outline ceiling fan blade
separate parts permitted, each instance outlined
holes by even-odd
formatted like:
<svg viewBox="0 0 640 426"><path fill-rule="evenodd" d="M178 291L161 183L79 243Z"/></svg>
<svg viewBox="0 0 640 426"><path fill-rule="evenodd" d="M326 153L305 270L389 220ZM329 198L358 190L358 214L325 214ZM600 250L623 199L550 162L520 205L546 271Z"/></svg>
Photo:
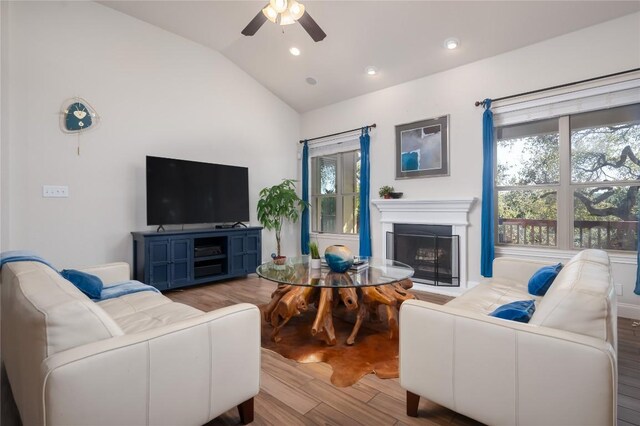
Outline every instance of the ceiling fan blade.
<svg viewBox="0 0 640 426"><path fill-rule="evenodd" d="M315 42L322 41L326 36L326 34L309 14L309 13L305 11L302 17L298 19L298 21Z"/></svg>
<svg viewBox="0 0 640 426"><path fill-rule="evenodd" d="M267 18L261 10L258 13L249 23L242 31L241 33L246 36L253 36L259 29L267 20Z"/></svg>

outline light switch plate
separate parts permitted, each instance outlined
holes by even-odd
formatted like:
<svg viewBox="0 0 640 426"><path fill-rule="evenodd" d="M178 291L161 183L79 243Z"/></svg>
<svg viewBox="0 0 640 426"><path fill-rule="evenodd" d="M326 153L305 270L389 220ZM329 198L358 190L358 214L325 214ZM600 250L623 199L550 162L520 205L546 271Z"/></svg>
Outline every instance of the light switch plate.
<svg viewBox="0 0 640 426"><path fill-rule="evenodd" d="M616 292L617 296L622 296L623 294L623 288L622 284L615 284Z"/></svg>
<svg viewBox="0 0 640 426"><path fill-rule="evenodd" d="M63 186L43 185L42 190L42 196L45 198L65 198L69 196L69 191L68 186Z"/></svg>

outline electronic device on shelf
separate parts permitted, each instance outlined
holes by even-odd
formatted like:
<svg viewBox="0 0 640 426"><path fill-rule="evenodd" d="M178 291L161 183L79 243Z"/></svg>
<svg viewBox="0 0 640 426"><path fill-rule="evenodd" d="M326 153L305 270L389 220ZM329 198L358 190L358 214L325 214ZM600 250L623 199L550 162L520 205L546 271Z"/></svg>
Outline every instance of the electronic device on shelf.
<svg viewBox="0 0 640 426"><path fill-rule="evenodd" d="M195 258L212 256L219 255L223 253L222 247L220 246L198 246L200 247L195 247L194 252Z"/></svg>
<svg viewBox="0 0 640 426"><path fill-rule="evenodd" d="M202 266L194 266L194 274L196 279L201 277L222 274L223 271L222 264L214 264Z"/></svg>
<svg viewBox="0 0 640 426"><path fill-rule="evenodd" d="M249 205L248 168L226 165L147 156L146 161L146 187L147 225L226 223L248 222L250 218Z"/></svg>

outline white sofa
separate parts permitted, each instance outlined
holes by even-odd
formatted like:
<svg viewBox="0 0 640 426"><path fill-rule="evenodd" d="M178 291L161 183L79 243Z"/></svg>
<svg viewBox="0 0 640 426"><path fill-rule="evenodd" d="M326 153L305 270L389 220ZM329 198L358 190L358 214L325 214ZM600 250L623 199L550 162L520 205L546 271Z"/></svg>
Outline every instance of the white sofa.
<svg viewBox="0 0 640 426"><path fill-rule="evenodd" d="M476 286L443 306L421 301L408 301L402 305L400 313L400 384L407 392L407 414L416 416L420 396L484 423L494 425L616 425L617 372L616 341L617 323L615 293L607 253L597 250L586 250L579 253L564 266L544 297L534 297L528 294L527 283L532 274L547 263L500 257L494 261L494 277ZM536 299L536 310L528 324L490 317L489 313L499 306L514 301Z"/></svg>
<svg viewBox="0 0 640 426"><path fill-rule="evenodd" d="M13 394L24 425L202 425L237 405L244 424L253 420L253 398L259 391L260 349L260 314L256 306L241 304L206 313L172 301L159 293L141 292L95 303L49 267L37 262L14 262L2 267L2 355ZM85 270L100 277L106 285L130 279L129 264L115 263Z"/></svg>

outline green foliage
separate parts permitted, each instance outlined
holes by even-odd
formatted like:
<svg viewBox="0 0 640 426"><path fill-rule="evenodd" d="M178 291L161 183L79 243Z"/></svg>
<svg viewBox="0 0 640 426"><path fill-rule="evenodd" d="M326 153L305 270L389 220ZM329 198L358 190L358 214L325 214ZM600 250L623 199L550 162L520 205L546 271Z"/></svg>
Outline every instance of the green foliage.
<svg viewBox="0 0 640 426"><path fill-rule="evenodd" d="M636 220L638 186L610 186L611 181L638 181L640 177L640 126L636 123L576 129L571 134L571 182L593 183L593 187L577 189L574 195L574 217L576 221L600 220L605 221ZM498 186L518 186L554 184L559 183L559 139L556 133L497 141L498 155L496 181ZM500 218L553 220L557 219L556 193L553 189L502 191L498 192L498 212Z"/></svg>
<svg viewBox="0 0 640 426"><path fill-rule="evenodd" d="M277 256L281 255L280 245L281 237L281 230L285 220L294 223L298 220L301 209L306 205L297 195L295 191L295 181L291 179L283 179L282 183L271 187L263 188L260 192L260 198L257 205L257 210L258 220L266 229L275 231L277 247Z"/></svg>
<svg viewBox="0 0 640 426"><path fill-rule="evenodd" d="M523 191L516 190L512 191L500 191L498 194L499 218L520 219L556 220L557 216L556 191L545 190Z"/></svg>
<svg viewBox="0 0 640 426"><path fill-rule="evenodd" d="M379 195L380 197L384 197L394 191L394 188L390 186L385 186L387 185L383 186L379 189Z"/></svg>
<svg viewBox="0 0 640 426"><path fill-rule="evenodd" d="M578 182L629 181L639 180L640 176L640 163L636 155L640 152L640 124L623 124L612 126L600 127L576 130L572 134L572 180Z"/></svg>
<svg viewBox="0 0 640 426"><path fill-rule="evenodd" d="M320 194L335 194L337 185L337 157L335 154L334 156L318 158L318 162L320 170Z"/></svg>
<svg viewBox="0 0 640 426"><path fill-rule="evenodd" d="M503 140L498 141L497 184L503 186L513 186L555 183L559 182L560 175L559 168L559 137L556 133L515 139ZM514 161L513 154L519 155L519 161Z"/></svg>
<svg viewBox="0 0 640 426"><path fill-rule="evenodd" d="M312 240L309 244L309 248L311 257L313 259L320 259L319 248L317 242L313 241Z"/></svg>

